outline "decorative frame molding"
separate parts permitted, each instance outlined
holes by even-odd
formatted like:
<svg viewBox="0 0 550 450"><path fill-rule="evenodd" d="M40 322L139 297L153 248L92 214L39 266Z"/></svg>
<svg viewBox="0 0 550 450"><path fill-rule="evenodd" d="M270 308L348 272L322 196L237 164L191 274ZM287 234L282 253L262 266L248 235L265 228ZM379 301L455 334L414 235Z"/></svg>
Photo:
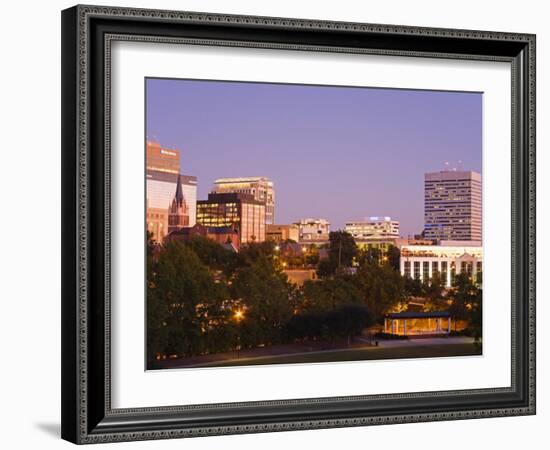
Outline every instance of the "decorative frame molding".
<svg viewBox="0 0 550 450"><path fill-rule="evenodd" d="M370 425L535 414L535 35L523 34L294 19L76 5L62 13L62 120L62 217L63 226L62 271L62 437L76 443L90 443ZM110 395L110 83L111 43L117 40L226 46L440 58L509 61L512 66L512 386L505 388L288 400L174 407L111 409Z"/></svg>

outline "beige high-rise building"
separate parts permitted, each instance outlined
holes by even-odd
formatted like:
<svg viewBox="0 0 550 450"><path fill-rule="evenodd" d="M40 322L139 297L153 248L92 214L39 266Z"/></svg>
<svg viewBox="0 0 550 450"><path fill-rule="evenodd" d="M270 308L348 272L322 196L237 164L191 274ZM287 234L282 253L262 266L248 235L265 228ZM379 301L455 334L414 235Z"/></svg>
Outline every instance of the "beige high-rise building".
<svg viewBox="0 0 550 450"><path fill-rule="evenodd" d="M482 186L481 174L471 171L442 171L438 172L425 174L425 192L424 211L425 221L424 234L426 239L441 240L482 241Z"/></svg>
<svg viewBox="0 0 550 450"><path fill-rule="evenodd" d="M263 203L265 207L266 224L274 224L275 216L275 195L273 182L268 177L240 177L238 178L223 178L215 180L212 193L238 193L250 195L256 200Z"/></svg>
<svg viewBox="0 0 550 450"><path fill-rule="evenodd" d="M168 173L176 174L176 175L180 173L180 154L178 150L174 149L163 148L157 141L147 141L146 146L146 166L147 170L150 170Z"/></svg>

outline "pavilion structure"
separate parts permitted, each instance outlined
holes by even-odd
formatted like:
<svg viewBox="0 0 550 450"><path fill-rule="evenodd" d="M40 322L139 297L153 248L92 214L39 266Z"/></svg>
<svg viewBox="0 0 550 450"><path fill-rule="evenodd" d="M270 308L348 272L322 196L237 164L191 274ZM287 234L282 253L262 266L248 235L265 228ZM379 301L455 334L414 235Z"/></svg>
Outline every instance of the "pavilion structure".
<svg viewBox="0 0 550 450"><path fill-rule="evenodd" d="M451 329L452 319L449 312L441 311L435 311L433 312L410 312L390 313L385 315L384 322L384 329L385 333L396 335L411 336L436 335L450 335Z"/></svg>

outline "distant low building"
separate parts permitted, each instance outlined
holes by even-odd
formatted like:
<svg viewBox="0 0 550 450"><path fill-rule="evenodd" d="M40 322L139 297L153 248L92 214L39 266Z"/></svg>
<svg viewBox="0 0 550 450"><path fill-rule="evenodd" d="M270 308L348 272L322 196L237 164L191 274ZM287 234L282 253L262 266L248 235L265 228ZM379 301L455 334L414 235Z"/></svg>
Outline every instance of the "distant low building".
<svg viewBox="0 0 550 450"><path fill-rule="evenodd" d="M345 225L345 231L352 235L356 241L371 240L375 240L387 238L399 238L399 222L391 219L391 217L386 216L382 217L378 216L372 216L360 221L347 222Z"/></svg>
<svg viewBox="0 0 550 450"><path fill-rule="evenodd" d="M307 281L312 281L317 279L316 270L314 269L287 269L283 271L287 276L290 283L294 284L300 287Z"/></svg>
<svg viewBox="0 0 550 450"><path fill-rule="evenodd" d="M455 276L461 273L466 273L475 281L481 281L483 249L480 241L441 241L439 245L401 245L400 250L400 270L402 275L423 281L429 280L437 273L443 278L446 288L451 286Z"/></svg>
<svg viewBox="0 0 550 450"><path fill-rule="evenodd" d="M184 242L188 241L195 236L201 236L210 239L231 250L238 251L240 247L240 242L238 229L231 227L207 227L196 224L196 226L180 228L179 230L173 231L166 236L166 241L175 241Z"/></svg>
<svg viewBox="0 0 550 450"><path fill-rule="evenodd" d="M418 336L428 336L447 335L451 333L452 319L450 314L445 311L423 312L417 312L405 311L407 312L392 313L386 314L384 318L384 331L389 334L413 337Z"/></svg>
<svg viewBox="0 0 550 450"><path fill-rule="evenodd" d="M278 243L290 240L297 242L299 241L299 228L296 224L280 225L274 225L266 224L266 239L271 240Z"/></svg>
<svg viewBox="0 0 550 450"><path fill-rule="evenodd" d="M326 243L329 241L330 223L326 219L320 218L304 218L295 223L299 229L299 242L307 244L310 243Z"/></svg>
<svg viewBox="0 0 550 450"><path fill-rule="evenodd" d="M363 250L372 249L377 249L384 253L388 251L391 246L395 245L399 237L399 222L394 220L387 216L372 216L362 220L346 222L344 230L353 237L358 248Z"/></svg>

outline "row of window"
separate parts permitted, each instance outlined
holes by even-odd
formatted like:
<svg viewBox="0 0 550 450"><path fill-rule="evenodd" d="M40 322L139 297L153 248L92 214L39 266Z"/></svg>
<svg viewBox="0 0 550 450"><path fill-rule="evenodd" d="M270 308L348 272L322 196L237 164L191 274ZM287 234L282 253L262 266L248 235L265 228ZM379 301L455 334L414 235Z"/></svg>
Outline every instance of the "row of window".
<svg viewBox="0 0 550 450"><path fill-rule="evenodd" d="M448 278L449 269L452 283L456 275L456 265L454 261L450 262L450 264L446 261L422 261L424 262L414 261L412 265L410 261L405 261L403 275L413 278L418 279L428 280L436 274L439 273L444 281ZM473 274L473 262L462 261L460 265L460 273L467 273L470 278ZM478 261L476 264L476 279L478 282L481 280L482 262ZM430 273L430 265L431 267L431 276Z"/></svg>

